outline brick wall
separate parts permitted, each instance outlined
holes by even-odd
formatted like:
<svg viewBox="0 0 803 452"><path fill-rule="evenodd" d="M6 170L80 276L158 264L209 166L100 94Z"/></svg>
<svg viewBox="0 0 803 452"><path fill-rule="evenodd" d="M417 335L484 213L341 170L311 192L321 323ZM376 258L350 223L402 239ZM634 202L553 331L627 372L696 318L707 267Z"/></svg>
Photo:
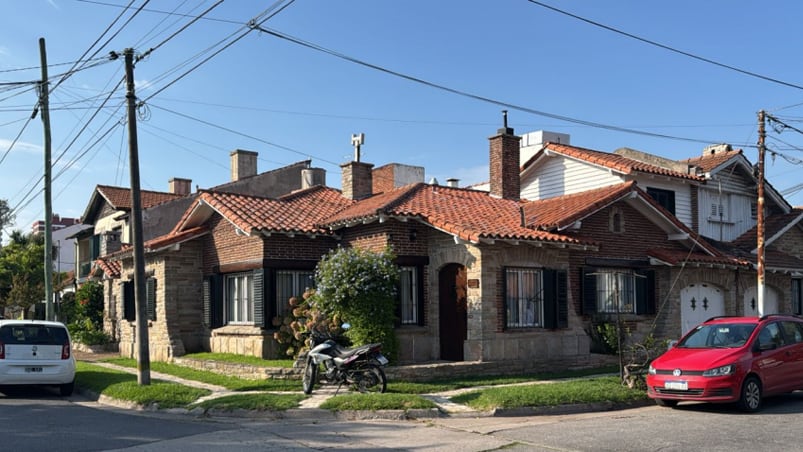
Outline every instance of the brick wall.
<svg viewBox="0 0 803 452"><path fill-rule="evenodd" d="M519 144L521 138L512 134L512 129L500 129L500 134L490 138L490 156L489 160L490 172L490 192L492 196L508 199L519 199L520 195L520 164L519 159L520 151Z"/></svg>

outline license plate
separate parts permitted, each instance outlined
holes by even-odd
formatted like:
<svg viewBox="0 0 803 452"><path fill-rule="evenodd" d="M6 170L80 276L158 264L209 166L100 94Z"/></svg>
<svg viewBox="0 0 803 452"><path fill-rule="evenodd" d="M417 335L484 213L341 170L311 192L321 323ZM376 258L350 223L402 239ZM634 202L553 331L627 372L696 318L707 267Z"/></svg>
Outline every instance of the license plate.
<svg viewBox="0 0 803 452"><path fill-rule="evenodd" d="M25 370L25 372L30 373L40 373L44 370L43 369L42 367L26 367Z"/></svg>
<svg viewBox="0 0 803 452"><path fill-rule="evenodd" d="M378 362L382 365L384 365L388 364L389 360L382 355L378 355L376 358Z"/></svg>
<svg viewBox="0 0 803 452"><path fill-rule="evenodd" d="M685 391L688 390L688 382L684 381L668 381L666 382L665 383L665 389L677 390L681 390Z"/></svg>

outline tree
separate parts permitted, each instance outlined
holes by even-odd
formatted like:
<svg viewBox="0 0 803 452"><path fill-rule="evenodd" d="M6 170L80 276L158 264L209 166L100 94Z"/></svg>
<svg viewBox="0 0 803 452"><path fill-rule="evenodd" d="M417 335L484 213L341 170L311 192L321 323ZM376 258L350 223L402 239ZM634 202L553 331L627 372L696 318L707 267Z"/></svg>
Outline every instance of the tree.
<svg viewBox="0 0 803 452"><path fill-rule="evenodd" d="M383 345L383 351L391 360L396 357L398 350L398 342L394 331L396 307L396 289L399 277L398 267L393 263L395 256L389 248L379 253L353 248L339 248L326 254L316 267L315 279L317 286L316 292L309 300L310 305L321 312L328 318L338 317L352 326L345 334L356 346L380 341Z"/></svg>
<svg viewBox="0 0 803 452"><path fill-rule="evenodd" d="M0 199L0 243L2 240L2 231L10 224L14 222L15 216L11 210L8 205L7 200L3 199Z"/></svg>
<svg viewBox="0 0 803 452"><path fill-rule="evenodd" d="M44 245L41 239L30 234L24 234L19 231L14 231L11 236L11 242L5 247L0 250L0 307L9 309L16 316L28 317L30 307L44 299Z"/></svg>

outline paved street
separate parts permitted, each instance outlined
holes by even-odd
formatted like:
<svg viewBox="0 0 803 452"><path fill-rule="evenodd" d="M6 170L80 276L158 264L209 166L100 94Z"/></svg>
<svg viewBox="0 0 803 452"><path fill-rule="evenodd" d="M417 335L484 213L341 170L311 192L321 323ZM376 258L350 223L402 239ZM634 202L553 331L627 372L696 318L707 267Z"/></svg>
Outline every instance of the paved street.
<svg viewBox="0 0 803 452"><path fill-rule="evenodd" d="M43 450L57 447L61 451L182 451L215 450L238 451L271 450L451 450L465 452L496 450L561 451L667 451L800 450L799 434L795 426L803 423L803 392L768 400L765 409L754 415L743 414L727 406L688 404L676 409L664 409L653 405L626 410L551 416L503 417L456 417L413 420L339 420L315 410L303 410L304 415L279 420L266 413L240 413L236 416L197 417L192 415L134 411L107 406L78 397L63 400L52 391L32 389L0 397L0 435L6 450Z"/></svg>

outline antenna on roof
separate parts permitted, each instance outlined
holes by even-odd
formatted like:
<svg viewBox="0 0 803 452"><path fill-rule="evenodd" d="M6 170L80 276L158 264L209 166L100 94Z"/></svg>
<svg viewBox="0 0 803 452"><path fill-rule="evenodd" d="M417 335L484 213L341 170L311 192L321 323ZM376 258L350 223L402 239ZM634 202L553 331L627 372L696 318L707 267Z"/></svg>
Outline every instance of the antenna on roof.
<svg viewBox="0 0 803 452"><path fill-rule="evenodd" d="M354 161L359 162L360 160L360 148L364 143L364 139L365 133L360 133L358 134L352 134L351 139L351 144L355 147Z"/></svg>

